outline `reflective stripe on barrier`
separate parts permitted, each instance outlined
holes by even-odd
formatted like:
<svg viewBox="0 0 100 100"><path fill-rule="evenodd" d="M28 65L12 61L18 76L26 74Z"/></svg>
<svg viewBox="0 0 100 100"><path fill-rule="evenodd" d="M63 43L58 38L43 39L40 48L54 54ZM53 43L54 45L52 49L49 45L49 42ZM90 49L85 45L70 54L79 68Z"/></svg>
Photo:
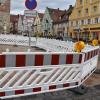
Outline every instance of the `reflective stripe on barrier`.
<svg viewBox="0 0 100 100"><path fill-rule="evenodd" d="M96 50L93 50L89 52L85 53L85 57L84 62L89 60L97 55L98 55L99 51L99 49L94 49Z"/></svg>
<svg viewBox="0 0 100 100"><path fill-rule="evenodd" d="M58 54L60 53L56 54L58 53L54 54L46 54L40 53L42 54L4 54L0 55L0 68L9 67L16 67L31 66L36 66L51 65L56 65L71 64L81 64L82 62L82 54L66 54L62 53Z"/></svg>
<svg viewBox="0 0 100 100"><path fill-rule="evenodd" d="M81 81L82 82L83 82L93 73L96 69L95 67L91 72L86 75Z"/></svg>
<svg viewBox="0 0 100 100"><path fill-rule="evenodd" d="M48 86L40 87L31 88L18 90L14 90L10 91L0 92L0 98L12 96L24 95L31 94L36 94L48 91L48 92L53 91L60 90L61 89L65 89L70 87L74 87L79 85L79 82L74 82L72 83L67 83L55 85Z"/></svg>

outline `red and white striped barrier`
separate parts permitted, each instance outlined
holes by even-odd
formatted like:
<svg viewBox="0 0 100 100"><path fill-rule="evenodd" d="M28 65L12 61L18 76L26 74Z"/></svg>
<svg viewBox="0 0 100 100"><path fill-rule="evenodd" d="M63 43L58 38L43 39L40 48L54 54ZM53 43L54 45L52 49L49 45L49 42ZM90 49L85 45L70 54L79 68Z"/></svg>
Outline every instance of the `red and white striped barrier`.
<svg viewBox="0 0 100 100"><path fill-rule="evenodd" d="M1 68L0 77L0 98L12 98L18 96L25 96L27 95L36 94L48 92L61 90L70 88L75 87L77 87L79 84L79 79L81 74L79 66L68 66L68 68L65 64L65 66L59 67L45 67L39 68L35 67L19 68L6 68L6 70L2 69Z"/></svg>
<svg viewBox="0 0 100 100"><path fill-rule="evenodd" d="M52 54L48 53L41 53L37 54L39 53L36 53L32 54L1 54L0 57L0 68L11 67L17 67L32 66L39 66L52 65L56 65L71 64L81 64L82 62L82 54L79 54L75 53L77 54L73 53L75 54L56 53L50 53Z"/></svg>
<svg viewBox="0 0 100 100"><path fill-rule="evenodd" d="M69 54L65 53L67 54L63 53L42 53L36 54L38 53L30 54L18 54L14 53L16 54L1 54L0 57L0 68L11 67L17 67L32 66L39 66L52 65L56 65L71 64L80 64L82 63L82 59L83 55L81 54L76 54L78 53L74 54L76 53ZM86 61L87 61L92 58L96 56L97 54L98 56L99 50L100 49L96 49L94 50L93 50L89 52L85 53L84 63Z"/></svg>
<svg viewBox="0 0 100 100"><path fill-rule="evenodd" d="M68 89L70 87L74 87L79 85L79 82L72 82L74 83L69 83L59 84L47 86L39 87L32 88L24 89L14 90L12 91L0 92L0 98L4 98L2 97L6 98L11 96L14 97L15 97L19 95L32 95L33 94L46 92L49 91L47 92L56 91L62 89Z"/></svg>
<svg viewBox="0 0 100 100"><path fill-rule="evenodd" d="M94 69L83 78L81 80L82 84L93 72L97 69L95 67Z"/></svg>
<svg viewBox="0 0 100 100"><path fill-rule="evenodd" d="M99 54L99 49L95 49L95 50L90 51L86 53L85 54L84 62L89 60Z"/></svg>

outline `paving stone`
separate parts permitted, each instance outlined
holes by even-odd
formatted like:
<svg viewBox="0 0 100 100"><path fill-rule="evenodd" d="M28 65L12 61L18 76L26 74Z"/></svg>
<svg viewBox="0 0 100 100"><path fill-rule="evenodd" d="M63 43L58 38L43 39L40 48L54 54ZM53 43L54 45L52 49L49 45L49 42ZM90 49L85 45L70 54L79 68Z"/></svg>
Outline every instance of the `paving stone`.
<svg viewBox="0 0 100 100"><path fill-rule="evenodd" d="M100 95L95 98L99 100L100 100Z"/></svg>
<svg viewBox="0 0 100 100"><path fill-rule="evenodd" d="M72 98L67 98L67 96L65 100L75 100Z"/></svg>
<svg viewBox="0 0 100 100"><path fill-rule="evenodd" d="M44 98L45 96L45 94L39 94L35 96L38 97Z"/></svg>
<svg viewBox="0 0 100 100"><path fill-rule="evenodd" d="M52 94L50 93L45 93L45 95L44 93L45 97L52 97Z"/></svg>

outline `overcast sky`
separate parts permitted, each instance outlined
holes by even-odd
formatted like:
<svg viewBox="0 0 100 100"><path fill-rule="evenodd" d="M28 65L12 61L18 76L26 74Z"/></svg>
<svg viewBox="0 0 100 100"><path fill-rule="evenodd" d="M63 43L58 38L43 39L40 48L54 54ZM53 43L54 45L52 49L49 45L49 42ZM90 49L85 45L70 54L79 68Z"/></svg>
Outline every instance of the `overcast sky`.
<svg viewBox="0 0 100 100"><path fill-rule="evenodd" d="M77 0L37 0L38 4L36 10L38 10L40 12L44 12L46 6L47 8L47 6L53 8L67 9L69 5L75 5L75 1ZM24 10L26 9L25 4L25 0L11 0L11 14L23 14Z"/></svg>

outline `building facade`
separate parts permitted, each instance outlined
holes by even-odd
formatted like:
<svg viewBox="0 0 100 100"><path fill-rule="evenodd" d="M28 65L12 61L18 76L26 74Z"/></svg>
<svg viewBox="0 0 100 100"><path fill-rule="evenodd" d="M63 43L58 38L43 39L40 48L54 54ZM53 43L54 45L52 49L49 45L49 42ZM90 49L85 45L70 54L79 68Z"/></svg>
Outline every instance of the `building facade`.
<svg viewBox="0 0 100 100"><path fill-rule="evenodd" d="M10 33L13 34L17 34L18 32L18 25L19 15L10 15Z"/></svg>
<svg viewBox="0 0 100 100"><path fill-rule="evenodd" d="M44 14L42 13L38 13L38 14L35 19L34 24L33 28L34 26L34 35L37 35L42 36L43 35L42 32L42 21Z"/></svg>
<svg viewBox="0 0 100 100"><path fill-rule="evenodd" d="M70 37L74 39L89 41L93 39L99 39L100 41L100 0L76 0L76 3L71 15L69 19L69 35L68 33L69 37Z"/></svg>
<svg viewBox="0 0 100 100"><path fill-rule="evenodd" d="M47 36L53 34L53 19L51 18L50 9L51 8L46 7L46 8L43 18L42 22L42 26L43 36Z"/></svg>
<svg viewBox="0 0 100 100"><path fill-rule="evenodd" d="M53 24L54 34L55 32L56 36L61 36L67 39L68 37L68 25L69 17L72 12L73 8L72 5L70 5L68 10L59 10L58 8L58 14L57 12L58 17L55 17L58 19L54 21Z"/></svg>
<svg viewBox="0 0 100 100"><path fill-rule="evenodd" d="M68 29L68 24L69 16L71 13L73 8L71 4L68 10L61 10L58 8L59 9L47 8L49 7L46 8L42 23L43 27L42 26L44 35L45 37L46 35L49 36L47 35L58 36L62 36L67 35L68 32L67 27Z"/></svg>
<svg viewBox="0 0 100 100"><path fill-rule="evenodd" d="M6 1L2 3L1 1L0 6L0 33L9 33L10 29L10 6L11 0L6 0Z"/></svg>

